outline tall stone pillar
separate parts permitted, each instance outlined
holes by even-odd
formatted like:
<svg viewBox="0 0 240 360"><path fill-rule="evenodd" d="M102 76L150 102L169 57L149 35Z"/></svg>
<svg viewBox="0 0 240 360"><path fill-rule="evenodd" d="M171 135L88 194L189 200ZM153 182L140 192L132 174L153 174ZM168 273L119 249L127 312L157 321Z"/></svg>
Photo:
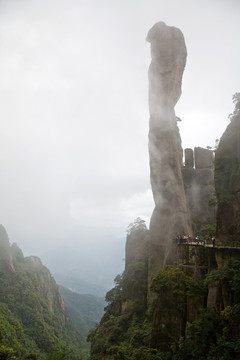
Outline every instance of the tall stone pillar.
<svg viewBox="0 0 240 360"><path fill-rule="evenodd" d="M182 166L182 154L181 141L175 115L174 107L181 95L181 85L182 77L186 62L187 53L183 35L180 30L174 27L170 27L162 22L158 22L148 31L147 39L151 44L151 54L152 60L149 69L149 109L150 113L149 136L150 174L155 207L151 218L150 227L151 238L150 245L150 261L151 265L150 276L154 275L159 269L167 263L173 261L175 249L173 239L176 234L190 234L192 233L185 195L181 170Z"/></svg>

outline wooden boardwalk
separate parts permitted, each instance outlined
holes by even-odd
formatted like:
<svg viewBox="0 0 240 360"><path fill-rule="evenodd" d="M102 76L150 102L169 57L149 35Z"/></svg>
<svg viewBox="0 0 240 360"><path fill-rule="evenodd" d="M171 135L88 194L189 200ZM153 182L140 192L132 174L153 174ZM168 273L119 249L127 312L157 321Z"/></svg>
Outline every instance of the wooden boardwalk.
<svg viewBox="0 0 240 360"><path fill-rule="evenodd" d="M232 245L234 246L228 245L230 246L222 245L216 245L211 244L206 241L183 241L183 240L176 243L177 247L177 263L179 267L193 269L198 270L196 269L207 271L209 272L213 267L216 267L216 259L214 262L213 257L215 253L221 252L221 250L226 250L232 254L240 251L240 246ZM206 249L206 251L203 250Z"/></svg>

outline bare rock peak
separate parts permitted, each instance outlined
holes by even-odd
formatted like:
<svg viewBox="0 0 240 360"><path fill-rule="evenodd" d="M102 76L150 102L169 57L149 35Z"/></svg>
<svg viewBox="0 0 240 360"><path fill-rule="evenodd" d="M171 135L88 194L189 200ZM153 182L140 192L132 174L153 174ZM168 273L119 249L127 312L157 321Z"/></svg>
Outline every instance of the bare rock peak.
<svg viewBox="0 0 240 360"><path fill-rule="evenodd" d="M151 183L155 205L150 224L151 238L155 254L151 255L162 257L162 266L166 262L171 252L172 239L175 234L188 234L192 233L184 189L181 168L182 170L182 151L180 134L177 126L174 108L181 94L181 87L182 77L186 61L187 53L183 35L179 29L167 26L164 22L158 22L148 32L147 39L151 44L151 56L152 60L149 69L149 110L150 114L149 129L149 143L150 173ZM157 255L157 248L159 245L159 254ZM155 269L151 272L155 273Z"/></svg>
<svg viewBox="0 0 240 360"><path fill-rule="evenodd" d="M185 160L185 167L189 168L193 168L194 166L194 159L193 150L191 148L187 148L184 150Z"/></svg>
<svg viewBox="0 0 240 360"><path fill-rule="evenodd" d="M159 22L152 27L148 32L147 39L151 44L151 56L152 60L149 69L149 109L151 118L150 121L150 127L158 127L160 123L168 122L175 126L176 120L174 112L174 107L181 95L181 89L182 77L186 62L187 52L183 35L181 31L174 27L168 27L164 22ZM171 118L166 114L170 111L171 113Z"/></svg>
<svg viewBox="0 0 240 360"><path fill-rule="evenodd" d="M212 168L213 166L213 152L212 150L199 147L195 147L194 150L195 165L196 169L207 168Z"/></svg>

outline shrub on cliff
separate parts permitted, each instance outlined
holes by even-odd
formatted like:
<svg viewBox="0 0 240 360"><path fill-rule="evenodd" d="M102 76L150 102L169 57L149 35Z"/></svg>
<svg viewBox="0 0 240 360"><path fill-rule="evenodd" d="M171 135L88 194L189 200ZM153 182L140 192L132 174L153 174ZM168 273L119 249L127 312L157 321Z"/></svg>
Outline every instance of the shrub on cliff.
<svg viewBox="0 0 240 360"><path fill-rule="evenodd" d="M138 217L132 222L134 223L130 223L127 228L127 234L129 235L134 232L145 230L147 230L146 223L147 222L139 217Z"/></svg>

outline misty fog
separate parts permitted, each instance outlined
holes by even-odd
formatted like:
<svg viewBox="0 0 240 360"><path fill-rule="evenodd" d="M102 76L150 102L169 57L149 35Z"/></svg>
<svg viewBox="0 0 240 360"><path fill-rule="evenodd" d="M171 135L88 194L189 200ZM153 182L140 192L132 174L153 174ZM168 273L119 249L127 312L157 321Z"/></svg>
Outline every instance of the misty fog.
<svg viewBox="0 0 240 360"><path fill-rule="evenodd" d="M0 142L0 165L1 169L0 204L1 223L5 226L11 242L16 242L26 254L34 254L48 260L50 251L57 249L71 249L77 253L80 260L89 258L89 266L99 269L102 259L107 259L105 272L114 273L123 269L124 248L127 225L139 216L148 222L154 206L150 188L148 150L148 82L147 73L150 60L149 44L145 40L149 28L156 22L161 20L182 30L186 41L188 56L183 81L182 96L176 108L176 113L182 121L179 125L184 147L213 146L228 124L227 116L233 109L231 96L239 89L239 17L240 3L234 0L193 3L189 0L182 1L144 0L122 1L100 0L52 0L1 0L0 5L0 110L1 125Z"/></svg>

